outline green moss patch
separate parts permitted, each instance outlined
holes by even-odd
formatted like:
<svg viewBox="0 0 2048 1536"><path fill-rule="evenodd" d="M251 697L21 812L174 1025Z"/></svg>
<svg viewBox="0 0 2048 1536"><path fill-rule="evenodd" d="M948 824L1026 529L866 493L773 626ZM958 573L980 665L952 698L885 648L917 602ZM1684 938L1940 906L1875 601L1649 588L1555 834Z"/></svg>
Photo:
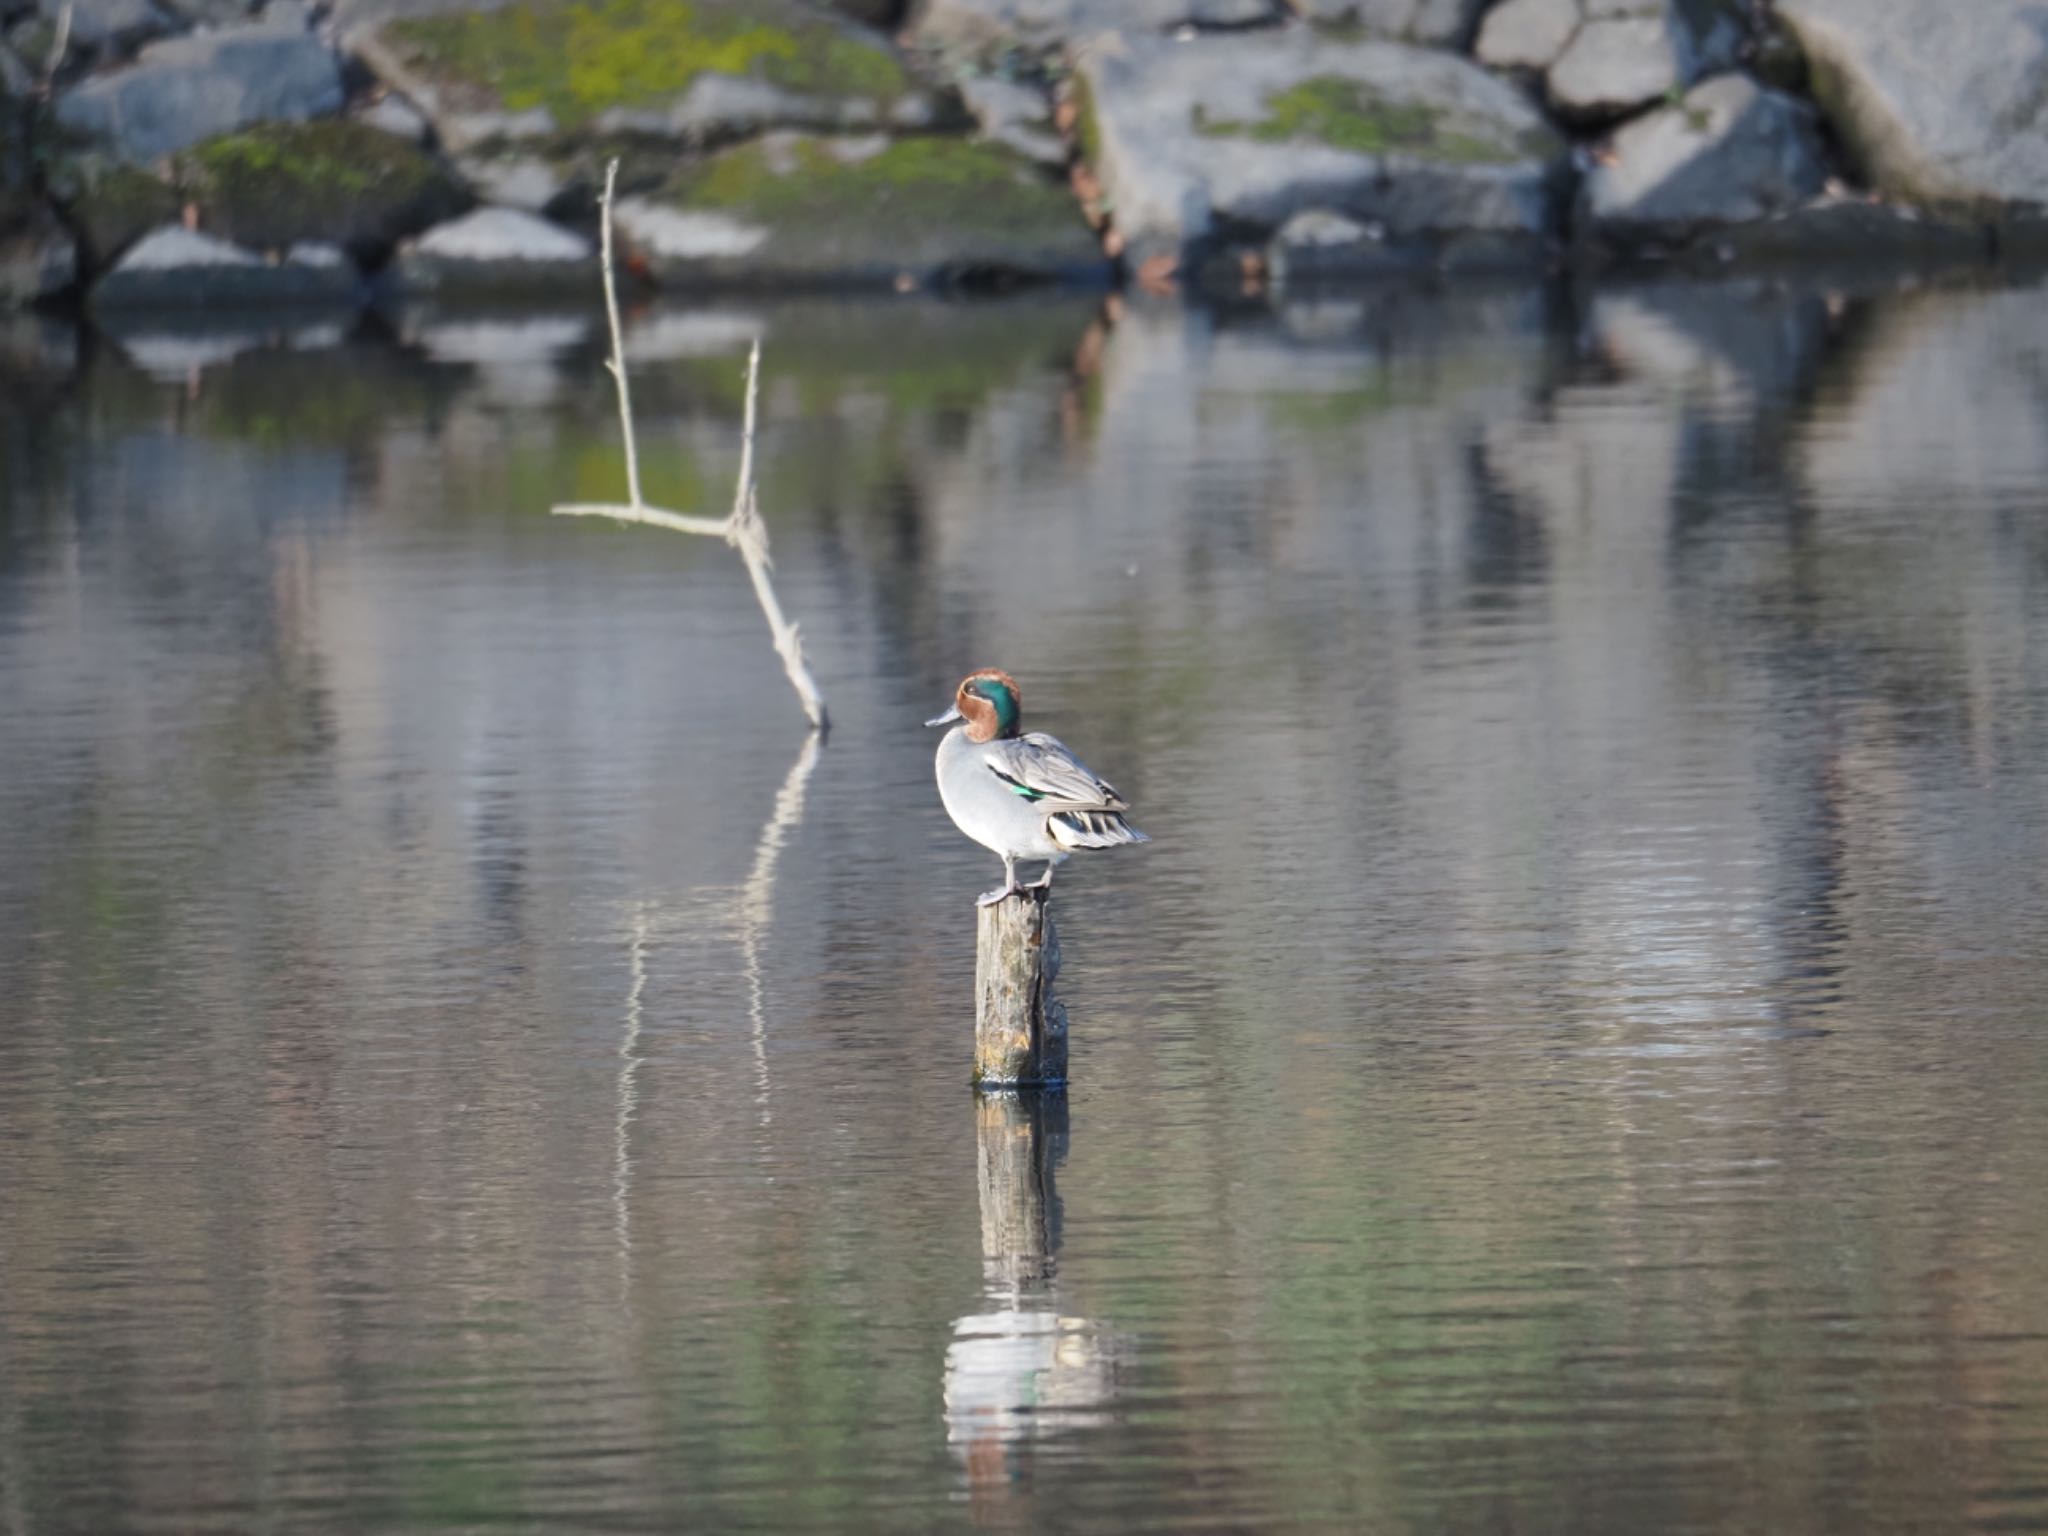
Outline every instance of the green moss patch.
<svg viewBox="0 0 2048 1536"><path fill-rule="evenodd" d="M108 266L130 245L157 226L176 220L180 206L176 191L159 177L99 153L89 151L58 156L46 172L51 193L63 207L66 219L78 235L87 266L95 270Z"/></svg>
<svg viewBox="0 0 2048 1536"><path fill-rule="evenodd" d="M872 155L850 155L819 139L755 143L736 148L681 173L670 181L665 200L681 206L733 212L771 226L787 222L860 220L884 226L891 220L936 221L984 230L1040 228L1077 222L1072 200L1065 192L994 145L938 137L896 139Z"/></svg>
<svg viewBox="0 0 2048 1536"><path fill-rule="evenodd" d="M1262 142L1312 141L1350 152L1378 155L1401 154L1456 164L1500 164L1550 156L1557 146L1546 131L1532 128L1510 138L1460 120L1457 115L1427 102L1394 100L1357 81L1337 76L1317 76L1268 99L1264 118L1251 122L1211 119L1197 107L1196 127L1204 136L1247 138Z"/></svg>
<svg viewBox="0 0 2048 1536"><path fill-rule="evenodd" d="M1105 260L1065 188L999 146L930 136L852 140L782 134L745 144L678 170L651 200L681 213L725 219L735 231L753 232L755 243L739 253L649 252L656 275L744 285L793 282L837 286L892 282L906 276L918 281L1031 280L1082 275Z"/></svg>
<svg viewBox="0 0 2048 1536"><path fill-rule="evenodd" d="M606 109L652 107L680 96L699 75L717 73L755 78L796 93L872 100L881 107L912 88L902 65L887 49L783 0L524 0L502 9L398 21L384 35L409 65L433 80L470 87L512 112L545 107L562 130L575 129Z"/></svg>
<svg viewBox="0 0 2048 1536"><path fill-rule="evenodd" d="M183 197L198 205L201 228L257 248L280 247L299 240L333 241L365 254L377 254L401 237L458 213L468 200L459 183L441 165L414 145L362 124L331 120L301 123L270 123L203 142L175 157L173 176Z"/></svg>

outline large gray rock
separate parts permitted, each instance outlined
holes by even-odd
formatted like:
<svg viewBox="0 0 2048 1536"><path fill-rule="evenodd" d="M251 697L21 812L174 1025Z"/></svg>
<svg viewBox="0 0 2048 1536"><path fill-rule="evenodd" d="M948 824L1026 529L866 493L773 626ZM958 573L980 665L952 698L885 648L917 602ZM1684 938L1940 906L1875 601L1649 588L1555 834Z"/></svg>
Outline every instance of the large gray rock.
<svg viewBox="0 0 2048 1536"><path fill-rule="evenodd" d="M1500 69L1546 71L1564 51L1580 28L1582 19L1578 0L1506 0L1487 11L1475 43L1475 55L1483 64Z"/></svg>
<svg viewBox="0 0 2048 1536"><path fill-rule="evenodd" d="M1469 41L1481 13L1486 9L1486 0L1290 0L1293 9L1305 19L1328 25L1356 27L1376 37L1438 47L1461 48Z"/></svg>
<svg viewBox="0 0 2048 1536"><path fill-rule="evenodd" d="M343 87L336 57L324 44L303 32L263 26L247 26L169 40L147 46L132 66L82 83L59 98L55 114L64 127L105 140L120 157L144 165L208 138L265 120L302 120L337 112L343 104Z"/></svg>
<svg viewBox="0 0 2048 1536"><path fill-rule="evenodd" d="M70 7L69 35L71 43L96 52L123 52L147 40L178 29L172 18L149 0L38 0L37 9L44 20L53 27L59 25L65 8Z"/></svg>
<svg viewBox="0 0 2048 1536"><path fill-rule="evenodd" d="M899 139L775 135L682 168L654 195L623 200L616 211L619 232L657 282L702 287L808 286L832 288L1105 280L1109 264L1066 189L998 146L930 137Z"/></svg>
<svg viewBox="0 0 2048 1536"><path fill-rule="evenodd" d="M354 267L337 247L322 245L294 246L281 261L268 261L230 242L170 224L137 242L91 291L90 302L95 309L221 307L348 303L356 298L360 284Z"/></svg>
<svg viewBox="0 0 2048 1536"><path fill-rule="evenodd" d="M599 22L579 0L475 0L457 11L387 17L353 29L350 46L379 77L427 114L446 149L459 155L516 144L540 150L586 135L659 142L662 153L713 146L783 127L852 132L885 126L920 130L941 124L946 104L911 77L885 39L791 0L657 0L605 10ZM672 63L656 68L644 61L649 53Z"/></svg>
<svg viewBox="0 0 2048 1536"><path fill-rule="evenodd" d="M1608 152L1589 170L1580 187L1580 227L1611 248L1679 243L1713 227L1740 224L1779 215L1819 193L1827 178L1812 113L1802 102L1763 88L1745 76L1727 74L1694 87L1680 102L1651 112L1624 125L1612 136Z"/></svg>
<svg viewBox="0 0 2048 1536"><path fill-rule="evenodd" d="M2029 0L1779 0L1777 14L1796 36L1808 59L1814 95L1874 186L1895 196L1935 204L2048 203L2048 6Z"/></svg>
<svg viewBox="0 0 2048 1536"><path fill-rule="evenodd" d="M595 245L585 237L525 211L489 206L437 227L401 245L392 267L395 280L404 293L453 299L546 296L596 298L601 290Z"/></svg>
<svg viewBox="0 0 2048 1536"><path fill-rule="evenodd" d="M1545 75L1549 101L1560 115L1581 118L1614 117L1676 90L1687 77L1687 66L1666 17L1652 14L1586 19Z"/></svg>
<svg viewBox="0 0 2048 1536"><path fill-rule="evenodd" d="M1475 56L1492 68L1542 73L1548 102L1560 116L1583 121L1611 120L1689 85L1708 74L1735 66L1747 37L1740 0L1505 0L1486 14L1475 43Z"/></svg>
<svg viewBox="0 0 2048 1536"><path fill-rule="evenodd" d="M1274 22L1282 16L1278 0L926 0L912 27L919 42L946 48L986 49L1020 46L1051 49L1113 30L1145 35L1164 33L1187 27L1242 27Z"/></svg>
<svg viewBox="0 0 2048 1536"><path fill-rule="evenodd" d="M1223 234L1276 229L1300 210L1320 208L1382 226L1391 239L1442 241L1473 233L1508 237L1534 258L1552 229L1552 194L1562 162L1563 145L1519 91L1458 57L1385 42L1336 43L1306 27L1279 32L1177 43L1124 37L1090 46L1079 63L1086 94L1082 134L1128 253L1140 262L1162 254L1183 259Z"/></svg>

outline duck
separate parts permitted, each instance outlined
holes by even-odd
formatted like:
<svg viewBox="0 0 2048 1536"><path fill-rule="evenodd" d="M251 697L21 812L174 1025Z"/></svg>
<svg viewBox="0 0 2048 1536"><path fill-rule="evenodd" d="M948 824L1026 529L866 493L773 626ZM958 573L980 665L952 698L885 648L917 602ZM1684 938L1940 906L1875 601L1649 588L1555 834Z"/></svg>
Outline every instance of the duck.
<svg viewBox="0 0 2048 1536"><path fill-rule="evenodd" d="M951 708L926 722L927 727L952 725L936 751L936 776L941 799L954 824L971 839L1003 857L1005 884L978 897L977 906L991 906L1014 894L1050 888L1055 869L1074 851L1145 843L1152 840L1125 818L1130 807L1113 786L1087 767L1064 743L1049 734L1021 731L1021 690L1015 679L1001 669L987 668L969 674L959 685ZM1027 887L1018 883L1017 861L1045 861L1044 876Z"/></svg>

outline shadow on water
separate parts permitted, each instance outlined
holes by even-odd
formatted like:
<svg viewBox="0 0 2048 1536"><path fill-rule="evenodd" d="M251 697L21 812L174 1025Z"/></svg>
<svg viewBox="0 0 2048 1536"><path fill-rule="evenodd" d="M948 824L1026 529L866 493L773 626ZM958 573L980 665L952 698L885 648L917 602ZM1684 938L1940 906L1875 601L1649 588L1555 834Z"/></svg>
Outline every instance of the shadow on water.
<svg viewBox="0 0 2048 1536"><path fill-rule="evenodd" d="M982 1310L956 1319L945 1355L943 1393L948 1443L963 1467L977 1524L1028 1525L1030 1480L1024 1467L1040 1444L1107 1421L1122 1377L1133 1367L1133 1343L1102 1323L1062 1312L1058 1266L1063 1212L1056 1177L1068 1154L1069 1110L1064 1091L1029 1090L975 1096L976 1159L982 1258Z"/></svg>

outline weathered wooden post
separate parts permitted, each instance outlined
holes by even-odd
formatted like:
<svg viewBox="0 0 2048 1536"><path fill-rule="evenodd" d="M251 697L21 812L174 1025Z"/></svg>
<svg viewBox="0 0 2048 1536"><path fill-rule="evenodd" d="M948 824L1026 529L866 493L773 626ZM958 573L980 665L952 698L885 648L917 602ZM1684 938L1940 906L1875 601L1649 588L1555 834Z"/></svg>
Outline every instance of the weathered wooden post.
<svg viewBox="0 0 2048 1536"><path fill-rule="evenodd" d="M1058 934L1050 912L1048 890L1026 889L978 910L976 985L976 1047L973 1083L981 1091L1064 1086L1067 1074L1067 1014L1053 989L1061 961Z"/></svg>

